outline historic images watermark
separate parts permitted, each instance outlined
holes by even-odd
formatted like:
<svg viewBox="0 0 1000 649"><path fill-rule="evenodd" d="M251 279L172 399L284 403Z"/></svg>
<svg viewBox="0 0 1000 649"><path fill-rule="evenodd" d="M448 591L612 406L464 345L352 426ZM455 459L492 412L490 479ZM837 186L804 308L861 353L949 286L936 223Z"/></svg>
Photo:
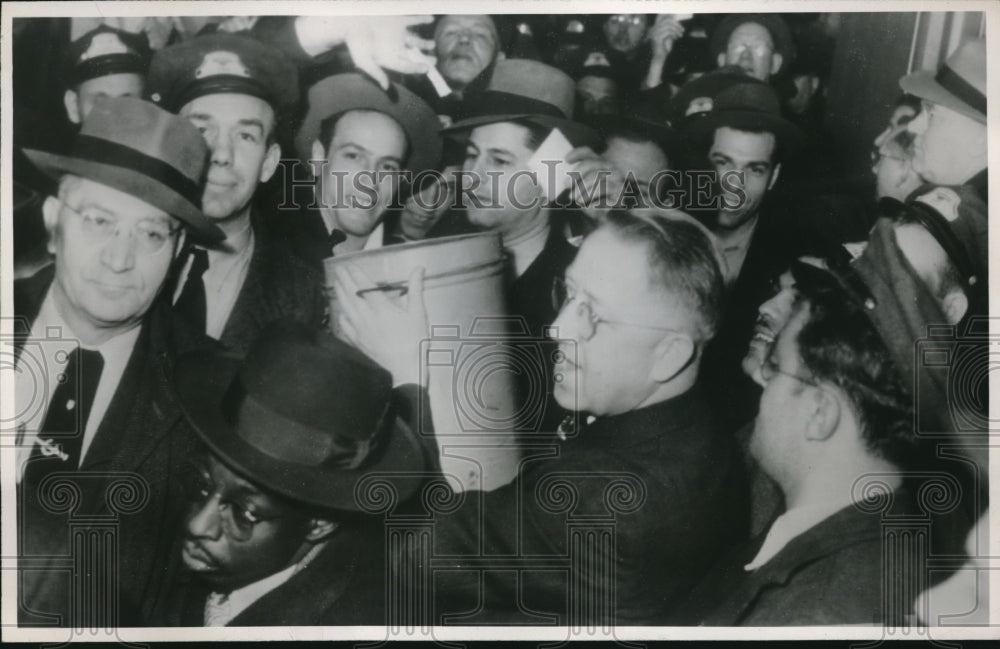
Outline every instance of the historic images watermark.
<svg viewBox="0 0 1000 649"><path fill-rule="evenodd" d="M446 208L506 209L530 210L540 206L544 198L538 197L527 200L512 189L521 181L540 185L539 173L534 170L518 170L505 179L506 171L487 170L483 174L461 169L443 171L427 170L414 174L406 170L368 170L353 172L329 169L326 160L311 161L311 170L303 170L304 164L297 160L285 160L288 164L282 167L284 194L278 210L319 209L372 209L388 194L387 209L402 209L405 196L411 196L420 209L434 211ZM742 171L688 170L661 170L649 179L639 179L633 172L621 173L608 168L586 175L559 160L542 161L548 175L548 186L554 186L558 175L565 175L569 191L562 191L551 206L568 207L577 203L595 209L649 209L696 211L725 209L736 210L745 204L747 199L743 186L746 175ZM423 192L434 184L453 186L456 192ZM315 191L321 181L325 186L323 192ZM412 192L401 192L401 188L410 188Z"/></svg>

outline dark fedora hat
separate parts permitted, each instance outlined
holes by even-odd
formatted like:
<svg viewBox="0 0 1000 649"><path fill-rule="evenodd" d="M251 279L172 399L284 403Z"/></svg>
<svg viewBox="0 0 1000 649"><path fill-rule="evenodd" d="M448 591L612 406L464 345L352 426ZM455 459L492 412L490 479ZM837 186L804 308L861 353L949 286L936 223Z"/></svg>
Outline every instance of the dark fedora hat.
<svg viewBox="0 0 1000 649"><path fill-rule="evenodd" d="M780 101L777 95L769 85L755 80L748 80L732 85L717 94L710 111L690 115L683 122L682 129L690 142L702 144L719 128L724 127L754 132L769 132L774 134L784 157L801 145L802 135L797 127L782 116Z"/></svg>
<svg viewBox="0 0 1000 649"><path fill-rule="evenodd" d="M391 83L388 91L384 90L368 77L358 73L343 73L327 77L314 84L308 91L308 106L305 118L295 138L295 147L300 159L306 164L310 160L312 143L319 135L321 123L328 118L352 110L371 110L383 113L395 120L403 128L409 143L410 151L406 167L415 174L427 170L436 168L440 161L443 147L440 132L440 122L434 112L426 102L415 94L399 84ZM330 143L322 143L325 147Z"/></svg>
<svg viewBox="0 0 1000 649"><path fill-rule="evenodd" d="M342 511L364 511L357 492L364 478L374 473L393 484L399 501L411 495L422 481L425 464L422 448L414 433L397 417L392 406L392 380L390 374L354 348L330 335L315 333L301 325L279 322L266 329L242 361L235 356L198 354L179 358L176 369L177 388L185 414L202 440L221 461L252 482L299 503Z"/></svg>
<svg viewBox="0 0 1000 649"><path fill-rule="evenodd" d="M517 59L497 61L486 90L469 99L468 117L441 131L446 134L461 133L482 125L511 121L521 121L549 128L558 128L574 146L597 145L601 139L594 129L573 120L573 110L575 99L575 83L571 77L559 69L533 60Z"/></svg>
<svg viewBox="0 0 1000 649"><path fill-rule="evenodd" d="M139 198L181 220L203 239L210 241L220 241L225 237L217 226L203 214L200 208L203 190L204 173L208 162L208 149L201 134L187 120L167 112L148 102L134 98L98 98L84 121L70 152L64 155L25 149L25 154L42 170L57 179L64 174L74 174L109 186Z"/></svg>
<svg viewBox="0 0 1000 649"><path fill-rule="evenodd" d="M986 122L987 105L986 94L986 44L984 39L975 39L964 43L945 61L938 71L922 70L900 78L899 85L904 91L921 98L944 106L982 123Z"/></svg>

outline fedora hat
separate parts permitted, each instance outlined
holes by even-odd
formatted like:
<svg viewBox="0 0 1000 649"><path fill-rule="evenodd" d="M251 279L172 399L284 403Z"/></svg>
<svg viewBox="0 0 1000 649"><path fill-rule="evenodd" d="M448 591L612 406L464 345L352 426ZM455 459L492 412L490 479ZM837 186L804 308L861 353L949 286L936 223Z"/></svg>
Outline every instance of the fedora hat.
<svg viewBox="0 0 1000 649"><path fill-rule="evenodd" d="M715 96L712 109L706 112L695 113L685 118L682 128L691 143L704 143L717 128L724 127L755 132L769 132L774 134L785 157L801 144L802 135L798 128L782 116L780 102L775 92L768 84L754 80L745 80L733 84Z"/></svg>
<svg viewBox="0 0 1000 649"><path fill-rule="evenodd" d="M25 154L42 170L58 180L63 174L74 174L109 186L141 199L179 219L201 238L208 241L221 241L224 237L222 231L200 210L204 177L208 159L208 149L201 135L187 120L167 112L148 102L134 98L102 98L96 100L92 109L85 119L70 152L64 155L34 150L25 150Z"/></svg>
<svg viewBox="0 0 1000 649"><path fill-rule="evenodd" d="M921 98L946 107L982 123L986 123L987 102L986 97L986 44L984 39L975 39L963 43L944 63L937 72L926 70L915 72L901 78L899 84L904 91Z"/></svg>
<svg viewBox="0 0 1000 649"><path fill-rule="evenodd" d="M396 416L392 404L392 380L390 374L358 350L327 334L317 334L298 324L280 322L267 328L243 360L231 355L191 355L180 358L176 366L177 390L186 416L211 452L228 466L252 482L302 504L343 511L364 511L356 493L361 480L374 472L394 484L400 502L413 493L422 481L425 464L422 448L414 433Z"/></svg>
<svg viewBox="0 0 1000 649"><path fill-rule="evenodd" d="M326 77L309 88L307 114L295 138L295 147L301 161L307 164L311 157L312 142L319 137L321 123L328 118L352 110L371 110L380 112L394 119L403 129L408 139L410 151L406 166L414 174L436 168L440 161L442 153L442 140L440 134L440 123L434 111L420 97L397 83L391 83L388 91L384 90L368 77L358 73L344 73ZM329 143L322 143L325 149Z"/></svg>
<svg viewBox="0 0 1000 649"><path fill-rule="evenodd" d="M500 122L521 121L549 128L558 128L574 146L595 145L600 142L599 134L591 128L573 120L573 111L575 99L575 83L571 77L559 69L536 61L526 59L498 60L486 90L470 98L468 116L442 131L446 134L462 133L478 126Z"/></svg>

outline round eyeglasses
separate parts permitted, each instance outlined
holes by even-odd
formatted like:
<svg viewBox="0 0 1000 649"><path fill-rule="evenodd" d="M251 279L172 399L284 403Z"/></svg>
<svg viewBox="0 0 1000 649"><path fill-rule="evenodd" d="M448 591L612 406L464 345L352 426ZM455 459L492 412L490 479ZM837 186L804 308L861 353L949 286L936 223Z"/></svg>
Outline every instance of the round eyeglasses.
<svg viewBox="0 0 1000 649"><path fill-rule="evenodd" d="M264 516L258 513L252 504L240 499L239 495L228 495L215 485L207 469L191 465L185 472L183 483L187 502L190 508L200 511L214 499L223 531L229 537L238 541L246 541L250 539L256 526L265 522L282 518L281 515Z"/></svg>
<svg viewBox="0 0 1000 649"><path fill-rule="evenodd" d="M123 227L120 221L116 216L87 208L80 210L74 208L63 202L63 208L80 219L83 233L89 238L99 244L104 244L119 234ZM131 229L139 252L147 254L153 254L162 250L164 246L181 229L150 219L144 219L137 222Z"/></svg>
<svg viewBox="0 0 1000 649"><path fill-rule="evenodd" d="M653 325L617 320L603 317L595 313L590 302L582 298L574 287L563 279L556 277L553 283L552 292L553 305L558 312L568 307L575 301L575 314L581 322L580 332L582 341L588 341L592 339L596 332L598 325L602 323L634 327L666 332L683 333L680 330Z"/></svg>

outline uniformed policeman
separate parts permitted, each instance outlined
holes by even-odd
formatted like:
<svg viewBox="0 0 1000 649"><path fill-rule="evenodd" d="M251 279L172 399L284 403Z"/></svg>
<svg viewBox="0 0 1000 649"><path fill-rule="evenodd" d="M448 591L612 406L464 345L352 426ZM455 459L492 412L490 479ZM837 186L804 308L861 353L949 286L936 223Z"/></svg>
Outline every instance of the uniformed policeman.
<svg viewBox="0 0 1000 649"><path fill-rule="evenodd" d="M278 132L283 119L293 112L298 95L297 69L276 49L242 34L219 33L197 37L160 51L152 59L147 93L152 101L187 118L200 130L211 152L206 187L202 200L203 211L227 234L222 246L193 245L178 268L173 297L175 309L212 337L236 351L245 351L263 328L281 316L319 327L324 310L318 273L294 257L285 245L268 233L262 211L252 203L258 187L273 177L282 155Z"/></svg>

